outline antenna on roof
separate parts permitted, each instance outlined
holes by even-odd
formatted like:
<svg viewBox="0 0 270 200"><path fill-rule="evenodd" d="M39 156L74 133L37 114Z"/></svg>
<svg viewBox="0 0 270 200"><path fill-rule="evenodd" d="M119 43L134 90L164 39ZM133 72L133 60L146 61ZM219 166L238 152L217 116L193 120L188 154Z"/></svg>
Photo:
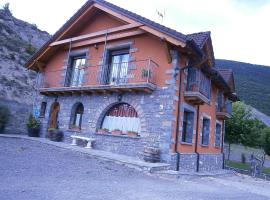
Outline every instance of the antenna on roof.
<svg viewBox="0 0 270 200"><path fill-rule="evenodd" d="M161 22L162 24L165 17L166 14L164 9L163 11L156 10L156 12L158 16L158 20L162 21Z"/></svg>

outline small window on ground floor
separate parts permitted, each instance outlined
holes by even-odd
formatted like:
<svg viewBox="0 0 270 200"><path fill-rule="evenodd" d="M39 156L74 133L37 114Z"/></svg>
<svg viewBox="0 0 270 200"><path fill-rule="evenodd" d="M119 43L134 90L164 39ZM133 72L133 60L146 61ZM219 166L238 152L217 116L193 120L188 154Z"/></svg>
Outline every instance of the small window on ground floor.
<svg viewBox="0 0 270 200"><path fill-rule="evenodd" d="M42 102L41 105L40 109L40 113L39 117L43 118L44 117L45 117L46 110L47 104L47 102Z"/></svg>
<svg viewBox="0 0 270 200"><path fill-rule="evenodd" d="M209 145L209 141L210 129L210 119L206 118L203 118L202 134L201 143L203 145Z"/></svg>
<svg viewBox="0 0 270 200"><path fill-rule="evenodd" d="M101 128L104 129L108 129L110 132L115 130L119 130L125 133L130 132L128 131L139 133L141 132L140 120L136 111L131 105L124 103L123 104L119 104L111 108L106 114L103 120L103 122Z"/></svg>
<svg viewBox="0 0 270 200"><path fill-rule="evenodd" d="M221 146L222 138L222 127L220 123L216 123L215 138L215 147L220 147Z"/></svg>
<svg viewBox="0 0 270 200"><path fill-rule="evenodd" d="M182 136L182 142L188 143L192 143L193 136L193 132L194 116L194 112L188 111L184 111L183 121Z"/></svg>

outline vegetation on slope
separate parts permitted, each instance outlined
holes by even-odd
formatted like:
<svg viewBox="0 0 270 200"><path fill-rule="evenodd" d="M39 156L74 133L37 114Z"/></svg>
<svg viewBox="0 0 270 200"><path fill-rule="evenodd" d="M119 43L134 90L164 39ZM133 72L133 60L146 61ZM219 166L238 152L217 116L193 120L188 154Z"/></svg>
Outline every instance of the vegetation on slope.
<svg viewBox="0 0 270 200"><path fill-rule="evenodd" d="M235 77L236 91L241 100L269 116L270 116L270 67L267 66L257 65L246 63L227 60L223 60L217 59L216 62L216 68L223 68L232 69L234 73Z"/></svg>

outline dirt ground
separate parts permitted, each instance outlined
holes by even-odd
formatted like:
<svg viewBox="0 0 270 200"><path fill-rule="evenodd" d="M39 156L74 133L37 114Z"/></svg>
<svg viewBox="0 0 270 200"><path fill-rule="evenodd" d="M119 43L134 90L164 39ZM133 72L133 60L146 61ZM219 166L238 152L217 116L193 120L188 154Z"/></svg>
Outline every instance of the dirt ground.
<svg viewBox="0 0 270 200"><path fill-rule="evenodd" d="M0 138L0 199L5 200L108 200L177 200L190 200L194 199L199 200L242 200L263 200L270 199L270 183L262 180L258 180L245 176L238 176L232 175L224 177L210 177L173 180L167 180L156 177L148 176L140 172L115 163L102 161L83 154L32 141L20 139Z"/></svg>

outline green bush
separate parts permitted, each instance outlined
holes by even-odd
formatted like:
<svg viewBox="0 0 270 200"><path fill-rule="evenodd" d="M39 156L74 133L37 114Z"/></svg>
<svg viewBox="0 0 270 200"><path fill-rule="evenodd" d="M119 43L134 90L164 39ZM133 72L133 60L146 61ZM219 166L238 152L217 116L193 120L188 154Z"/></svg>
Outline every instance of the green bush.
<svg viewBox="0 0 270 200"><path fill-rule="evenodd" d="M262 135L262 146L264 150L265 153L270 156L270 128L265 128L264 130L263 128Z"/></svg>
<svg viewBox="0 0 270 200"><path fill-rule="evenodd" d="M10 116L10 112L8 108L3 106L0 106L0 133L2 133L3 132L5 128L7 123L8 123Z"/></svg>
<svg viewBox="0 0 270 200"><path fill-rule="evenodd" d="M39 129L40 127L40 121L35 118L32 114L30 114L28 119L27 128L30 129Z"/></svg>

